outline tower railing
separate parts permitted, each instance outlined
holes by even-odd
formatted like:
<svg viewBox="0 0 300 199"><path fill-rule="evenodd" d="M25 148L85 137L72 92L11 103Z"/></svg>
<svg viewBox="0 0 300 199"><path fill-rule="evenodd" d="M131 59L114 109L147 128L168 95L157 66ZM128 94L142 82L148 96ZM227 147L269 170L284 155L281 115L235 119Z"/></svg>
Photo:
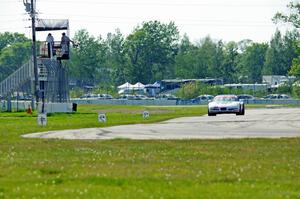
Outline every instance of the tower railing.
<svg viewBox="0 0 300 199"><path fill-rule="evenodd" d="M32 60L31 60L25 64L18 69L1 82L0 83L0 96L4 97L11 94L15 91L16 91L25 83L30 80L34 77L34 68Z"/></svg>

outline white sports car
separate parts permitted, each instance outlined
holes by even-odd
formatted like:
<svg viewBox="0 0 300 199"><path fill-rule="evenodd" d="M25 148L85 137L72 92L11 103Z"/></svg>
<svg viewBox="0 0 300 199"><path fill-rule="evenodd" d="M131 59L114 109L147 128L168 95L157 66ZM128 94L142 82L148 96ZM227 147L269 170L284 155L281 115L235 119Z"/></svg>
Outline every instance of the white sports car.
<svg viewBox="0 0 300 199"><path fill-rule="evenodd" d="M245 106L243 102L244 101L239 101L238 97L235 95L217 95L208 105L208 116L216 116L216 114L223 114L230 113L234 113L237 115L244 115L245 113Z"/></svg>

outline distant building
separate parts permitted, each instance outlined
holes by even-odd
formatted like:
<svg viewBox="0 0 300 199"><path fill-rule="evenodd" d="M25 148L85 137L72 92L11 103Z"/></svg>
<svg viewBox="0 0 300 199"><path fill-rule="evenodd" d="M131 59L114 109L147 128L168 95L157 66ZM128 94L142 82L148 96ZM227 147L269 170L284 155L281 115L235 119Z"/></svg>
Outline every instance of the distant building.
<svg viewBox="0 0 300 199"><path fill-rule="evenodd" d="M155 84L149 84L145 85L145 91L147 95L153 97L159 94L159 93L161 89L160 87L161 87L160 83L158 82L153 83Z"/></svg>
<svg viewBox="0 0 300 199"><path fill-rule="evenodd" d="M288 77L279 75L266 75L262 77L262 82L266 84L270 85L271 88L276 88L281 85L287 82L290 82L295 80L295 77L293 76Z"/></svg>
<svg viewBox="0 0 300 199"><path fill-rule="evenodd" d="M161 80L160 82L162 91L178 89L183 85L189 83L193 83L200 82L209 85L223 85L223 79L219 79L208 78L204 79L173 79Z"/></svg>
<svg viewBox="0 0 300 199"><path fill-rule="evenodd" d="M240 89L244 91L266 91L268 90L270 86L267 84L226 84L223 86L231 89Z"/></svg>

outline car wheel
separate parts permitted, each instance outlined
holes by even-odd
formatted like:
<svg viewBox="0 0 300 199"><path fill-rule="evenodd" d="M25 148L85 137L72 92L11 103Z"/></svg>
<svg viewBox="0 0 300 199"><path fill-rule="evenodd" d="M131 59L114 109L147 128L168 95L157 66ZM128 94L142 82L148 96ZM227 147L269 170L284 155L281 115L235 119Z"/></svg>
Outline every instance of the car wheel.
<svg viewBox="0 0 300 199"><path fill-rule="evenodd" d="M208 116L216 116L216 114L214 113L210 113L208 110Z"/></svg>
<svg viewBox="0 0 300 199"><path fill-rule="evenodd" d="M245 115L245 105L243 105L242 108L241 115Z"/></svg>
<svg viewBox="0 0 300 199"><path fill-rule="evenodd" d="M241 105L240 108L239 112L235 114L238 115L245 115L245 109L244 105Z"/></svg>

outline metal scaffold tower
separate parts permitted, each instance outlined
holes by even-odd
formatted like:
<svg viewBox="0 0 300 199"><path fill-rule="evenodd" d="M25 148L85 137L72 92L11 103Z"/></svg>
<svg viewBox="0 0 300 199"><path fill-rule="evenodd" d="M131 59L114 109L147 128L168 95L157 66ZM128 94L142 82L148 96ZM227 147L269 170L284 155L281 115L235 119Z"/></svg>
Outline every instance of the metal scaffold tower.
<svg viewBox="0 0 300 199"><path fill-rule="evenodd" d="M38 69L38 79L40 84L40 88L39 97L42 98L47 102L58 102L60 103L69 101L68 88L68 81L67 72L65 68L64 68L59 60L47 59L43 58L39 58L37 59Z"/></svg>
<svg viewBox="0 0 300 199"><path fill-rule="evenodd" d="M71 40L66 36L67 40L48 42L50 41L39 42L39 49L37 51L36 32L41 31L66 31L69 33L69 20L41 19L36 19L35 0L23 0L24 5L31 18L32 22L32 58L24 65L0 83L0 96L7 99L7 106L10 107L11 97L16 93L29 93L32 98L32 108L35 102L37 106L42 104L41 112L45 114L45 103L64 103L69 101L68 77L66 68L63 65L61 61L69 59L69 43Z"/></svg>

